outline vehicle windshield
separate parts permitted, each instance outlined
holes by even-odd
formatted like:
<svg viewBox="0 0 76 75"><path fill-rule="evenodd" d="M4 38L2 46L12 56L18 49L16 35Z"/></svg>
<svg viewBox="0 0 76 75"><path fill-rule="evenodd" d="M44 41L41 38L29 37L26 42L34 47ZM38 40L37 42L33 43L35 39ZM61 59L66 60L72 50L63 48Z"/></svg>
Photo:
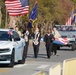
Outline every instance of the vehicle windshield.
<svg viewBox="0 0 76 75"><path fill-rule="evenodd" d="M76 36L76 32L74 31L69 31L71 32L67 31L59 31L60 34L62 38L75 38Z"/></svg>
<svg viewBox="0 0 76 75"><path fill-rule="evenodd" d="M76 26L71 26L61 25L57 25L56 28L59 32L61 36L61 37L66 38L72 38L76 37Z"/></svg>
<svg viewBox="0 0 76 75"><path fill-rule="evenodd" d="M63 25L60 25L56 26L57 30L60 31L76 31L76 26L69 26Z"/></svg>
<svg viewBox="0 0 76 75"><path fill-rule="evenodd" d="M0 41L6 41L10 40L10 36L7 31L0 31Z"/></svg>

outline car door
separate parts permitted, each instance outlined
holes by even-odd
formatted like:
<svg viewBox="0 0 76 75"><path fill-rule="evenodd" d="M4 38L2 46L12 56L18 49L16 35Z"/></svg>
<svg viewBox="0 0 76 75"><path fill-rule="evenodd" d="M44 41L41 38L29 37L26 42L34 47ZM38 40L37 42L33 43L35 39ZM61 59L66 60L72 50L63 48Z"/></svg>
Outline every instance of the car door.
<svg viewBox="0 0 76 75"><path fill-rule="evenodd" d="M13 33L14 39L15 44L16 42L15 52L15 56L16 60L18 60L22 59L23 48L22 50L23 46L21 40L17 32L15 30Z"/></svg>

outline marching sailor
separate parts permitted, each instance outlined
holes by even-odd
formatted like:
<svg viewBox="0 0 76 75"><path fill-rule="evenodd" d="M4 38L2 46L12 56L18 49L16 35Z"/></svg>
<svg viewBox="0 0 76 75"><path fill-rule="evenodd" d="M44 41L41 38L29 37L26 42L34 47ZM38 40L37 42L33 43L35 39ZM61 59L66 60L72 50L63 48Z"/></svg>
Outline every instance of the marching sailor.
<svg viewBox="0 0 76 75"><path fill-rule="evenodd" d="M26 53L25 51L25 57L27 57L28 48L29 44L29 32L27 28L26 29L26 30L24 34L25 44L26 45L25 49Z"/></svg>
<svg viewBox="0 0 76 75"><path fill-rule="evenodd" d="M46 46L47 57L49 60L51 55L53 44L53 40L55 40L54 35L52 33L51 29L48 29L47 32L44 37L45 46Z"/></svg>
<svg viewBox="0 0 76 75"><path fill-rule="evenodd" d="M34 53L34 57L37 58L38 56L39 49L41 36L38 28L37 27L33 35L33 45Z"/></svg>

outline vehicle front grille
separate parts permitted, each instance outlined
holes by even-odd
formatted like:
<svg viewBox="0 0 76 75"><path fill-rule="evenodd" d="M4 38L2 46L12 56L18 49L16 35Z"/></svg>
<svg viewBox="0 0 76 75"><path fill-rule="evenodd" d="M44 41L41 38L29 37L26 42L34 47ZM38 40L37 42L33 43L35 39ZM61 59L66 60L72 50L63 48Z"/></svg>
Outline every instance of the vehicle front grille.
<svg viewBox="0 0 76 75"><path fill-rule="evenodd" d="M69 41L69 43L74 43L74 41Z"/></svg>
<svg viewBox="0 0 76 75"><path fill-rule="evenodd" d="M0 49L0 53L9 52L9 49Z"/></svg>

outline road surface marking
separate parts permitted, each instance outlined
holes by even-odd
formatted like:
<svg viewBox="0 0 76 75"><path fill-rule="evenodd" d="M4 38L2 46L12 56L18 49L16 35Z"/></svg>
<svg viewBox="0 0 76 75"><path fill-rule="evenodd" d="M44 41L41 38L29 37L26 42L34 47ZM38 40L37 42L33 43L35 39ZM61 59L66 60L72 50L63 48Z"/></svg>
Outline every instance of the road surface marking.
<svg viewBox="0 0 76 75"><path fill-rule="evenodd" d="M9 71L10 70L12 69L8 68L0 68L0 73Z"/></svg>
<svg viewBox="0 0 76 75"><path fill-rule="evenodd" d="M37 68L43 69L49 66L50 65L42 65L38 67Z"/></svg>
<svg viewBox="0 0 76 75"><path fill-rule="evenodd" d="M24 64L20 65L20 64L13 67L18 68L20 68L24 66L27 66L29 64Z"/></svg>
<svg viewBox="0 0 76 75"><path fill-rule="evenodd" d="M37 72L31 75L45 75L45 72L44 71L40 71L38 72Z"/></svg>

